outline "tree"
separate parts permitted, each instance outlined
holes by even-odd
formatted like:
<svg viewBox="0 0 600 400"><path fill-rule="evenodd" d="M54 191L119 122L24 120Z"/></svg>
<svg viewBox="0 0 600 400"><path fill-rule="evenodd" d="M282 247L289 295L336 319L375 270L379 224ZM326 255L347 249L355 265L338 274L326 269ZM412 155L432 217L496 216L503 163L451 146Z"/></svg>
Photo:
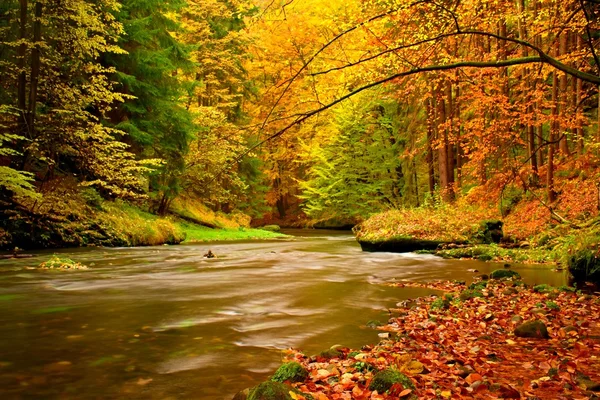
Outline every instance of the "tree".
<svg viewBox="0 0 600 400"><path fill-rule="evenodd" d="M109 54L125 53L116 43L123 27L110 14L120 7L115 0L20 1L3 2L3 16L1 24L0 61L0 73L3 77L0 87L0 129L3 166L12 185L4 183L3 197L9 198L13 195L33 195L32 178L37 180L37 191L46 182L64 174L76 174L84 184L100 186L110 195L133 198L143 190L143 175L147 170L143 163L138 162L120 139L124 133L105 126L101 121L113 105L124 101L124 96L114 91L113 84L109 77L115 71L100 64L100 58Z"/></svg>

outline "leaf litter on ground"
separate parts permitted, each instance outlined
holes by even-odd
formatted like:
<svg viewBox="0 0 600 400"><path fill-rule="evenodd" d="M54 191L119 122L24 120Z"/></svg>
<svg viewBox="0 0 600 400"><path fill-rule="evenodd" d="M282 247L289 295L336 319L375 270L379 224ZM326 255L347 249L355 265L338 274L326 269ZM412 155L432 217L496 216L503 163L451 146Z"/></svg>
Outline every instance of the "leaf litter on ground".
<svg viewBox="0 0 600 400"><path fill-rule="evenodd" d="M292 384L298 391L295 398L332 399L490 399L513 398L544 399L584 399L595 398L595 392L600 390L600 298L556 289L541 293L510 281L491 280L479 287L481 296L460 300L460 294L468 289L464 284L455 282L409 283L390 284L399 287L418 287L436 289L445 292L444 298L433 296L421 298L407 306L392 310L394 316L380 330L390 332L390 338L372 346L365 346L359 351L337 347L338 357L308 356L297 350L289 349L286 358L301 363L308 371L308 377L302 382ZM414 388L396 382L385 394L370 390L369 386L377 372L389 368L402 372L411 379ZM540 321L547 327L549 338L517 337L514 332L517 326L529 321Z"/></svg>

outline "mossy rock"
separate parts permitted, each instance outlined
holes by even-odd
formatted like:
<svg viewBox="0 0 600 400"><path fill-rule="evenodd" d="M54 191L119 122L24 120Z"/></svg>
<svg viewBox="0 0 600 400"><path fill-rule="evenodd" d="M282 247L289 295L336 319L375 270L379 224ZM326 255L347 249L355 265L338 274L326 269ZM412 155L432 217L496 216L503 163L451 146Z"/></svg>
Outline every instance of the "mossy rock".
<svg viewBox="0 0 600 400"><path fill-rule="evenodd" d="M384 393L388 391L394 384L398 383L402 385L405 389L415 389L414 385L410 378L402 373L394 369L389 368L381 371L376 374L370 384L368 388L372 391L377 390L378 393Z"/></svg>
<svg viewBox="0 0 600 400"><path fill-rule="evenodd" d="M497 269L499 270L494 270L490 275L491 280L492 279L497 279L514 278L519 279L521 278L520 274L515 271L508 269Z"/></svg>
<svg viewBox="0 0 600 400"><path fill-rule="evenodd" d="M498 220L490 220L486 221L481 221L478 232L475 236L475 240L480 243L487 244L495 243L499 243L503 237L503 222Z"/></svg>
<svg viewBox="0 0 600 400"><path fill-rule="evenodd" d="M291 389L290 387L279 382L268 381L261 383L252 389L251 389L248 396L247 400L292 400L290 393Z"/></svg>
<svg viewBox="0 0 600 400"><path fill-rule="evenodd" d="M247 400L251 389L247 388L239 392L234 396L232 400Z"/></svg>
<svg viewBox="0 0 600 400"><path fill-rule="evenodd" d="M575 282L580 282L587 281L595 283L600 283L600 258L597 253L597 252L591 249L583 249L576 252L569 256L567 263L570 272Z"/></svg>
<svg viewBox="0 0 600 400"><path fill-rule="evenodd" d="M390 239L378 240L371 240L357 239L363 251L372 252L390 252L401 253L412 252L420 250L436 250L440 245L446 243L442 241L432 240L424 240L408 237L395 237Z"/></svg>
<svg viewBox="0 0 600 400"><path fill-rule="evenodd" d="M272 232L279 232L281 231L281 227L278 225L274 225L267 225L260 227L260 229Z"/></svg>
<svg viewBox="0 0 600 400"><path fill-rule="evenodd" d="M474 289L467 289L460 293L459 299L463 301L478 297L483 297L483 295L482 291Z"/></svg>
<svg viewBox="0 0 600 400"><path fill-rule="evenodd" d="M333 347L329 349L321 352L318 356L323 358L326 359L339 358L343 356L343 353L336 348L334 347Z"/></svg>
<svg viewBox="0 0 600 400"><path fill-rule="evenodd" d="M537 320L533 321L526 322L516 327L514 333L516 337L532 338L549 339L549 334L546 325L542 321Z"/></svg>
<svg viewBox="0 0 600 400"><path fill-rule="evenodd" d="M289 362L280 366L275 373L271 378L271 381L279 382L282 383L287 381L292 383L297 382L303 382L308 376L308 372L302 365L297 362Z"/></svg>
<svg viewBox="0 0 600 400"><path fill-rule="evenodd" d="M533 291L539 293L548 293L553 291L554 289L553 287L547 284L541 284L533 287Z"/></svg>

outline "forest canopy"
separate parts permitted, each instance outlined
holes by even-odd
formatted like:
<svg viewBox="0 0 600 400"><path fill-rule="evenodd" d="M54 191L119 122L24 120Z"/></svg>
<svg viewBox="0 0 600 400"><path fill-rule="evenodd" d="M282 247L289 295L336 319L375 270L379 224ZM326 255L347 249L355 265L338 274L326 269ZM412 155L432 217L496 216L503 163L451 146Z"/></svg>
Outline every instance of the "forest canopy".
<svg viewBox="0 0 600 400"><path fill-rule="evenodd" d="M600 3L593 0L383 0L379 1L113 0L7 0L0 5L0 202L2 212L21 217L50 213L56 194L70 190L130 202L160 215L169 214L178 198L192 198L215 210L244 212L259 221L346 221L354 224L380 211L466 201L533 225L519 227L522 237L535 230L537 221L582 219L598 214L598 171L600 62L598 54Z"/></svg>

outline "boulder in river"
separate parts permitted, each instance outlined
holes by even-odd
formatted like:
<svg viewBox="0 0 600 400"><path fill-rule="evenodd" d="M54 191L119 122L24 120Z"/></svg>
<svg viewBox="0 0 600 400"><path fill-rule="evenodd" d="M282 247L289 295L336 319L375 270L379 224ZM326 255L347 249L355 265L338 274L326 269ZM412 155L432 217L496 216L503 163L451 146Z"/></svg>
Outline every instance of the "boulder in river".
<svg viewBox="0 0 600 400"><path fill-rule="evenodd" d="M515 271L507 269L497 269L499 270L494 270L490 275L491 280L492 279L496 279L513 278L519 279L521 278L520 274L519 274Z"/></svg>

